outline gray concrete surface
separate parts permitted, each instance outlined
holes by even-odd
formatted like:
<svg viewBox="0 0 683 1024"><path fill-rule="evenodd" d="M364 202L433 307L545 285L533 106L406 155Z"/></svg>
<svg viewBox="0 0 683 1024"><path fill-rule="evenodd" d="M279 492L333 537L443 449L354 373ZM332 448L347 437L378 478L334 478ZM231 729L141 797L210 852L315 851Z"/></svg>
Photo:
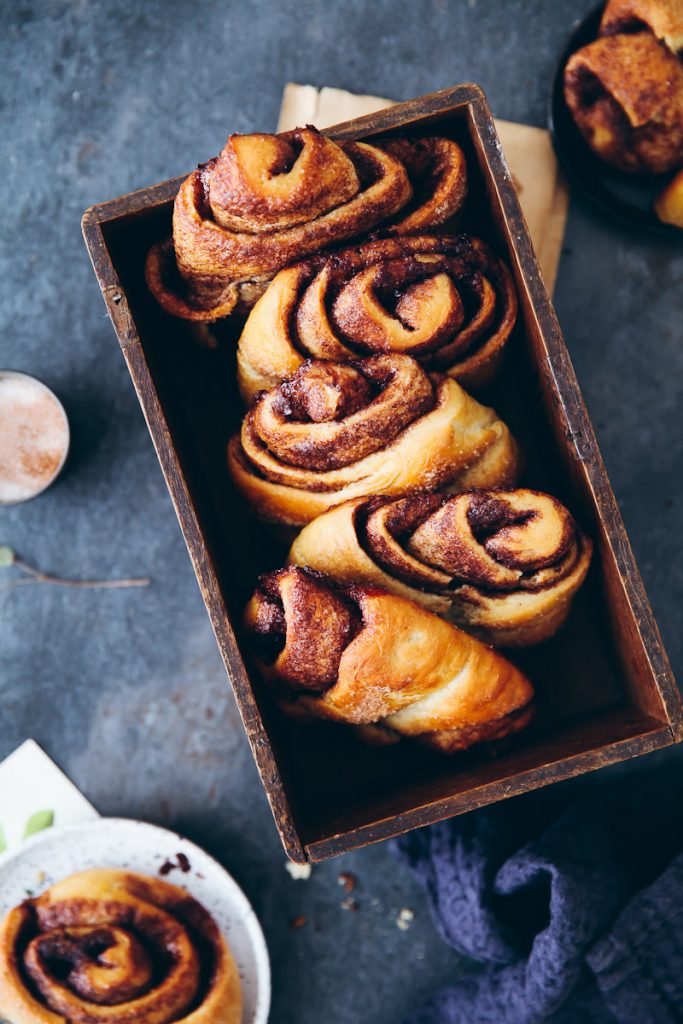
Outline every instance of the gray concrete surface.
<svg viewBox="0 0 683 1024"><path fill-rule="evenodd" d="M263 922L273 959L275 1024L395 1024L426 993L462 968L430 925L422 893L384 845L316 867L310 882L292 882L238 718L161 474L82 243L78 221L86 206L187 170L219 150L228 131L269 130L275 125L282 86L289 78L405 99L464 80L481 82L497 115L542 125L554 57L575 20L593 0L410 1L243 0L238 3L188 0L35 2L1 3L2 129L1 364L42 376L65 400L74 432L73 458L59 485L30 504L0 511L0 539L46 570L73 576L151 575L154 586L140 591L71 591L35 586L0 593L0 758L30 734L58 761L103 813L144 818L178 828L216 853L245 888ZM683 600L681 508L683 340L681 336L682 249L609 223L574 199L556 294L558 311L655 611L676 670L681 668L680 608ZM337 877L342 869L358 875L359 912L343 911ZM402 933L394 919L404 905L416 910L414 926ZM291 931L290 918L306 915L308 925Z"/></svg>

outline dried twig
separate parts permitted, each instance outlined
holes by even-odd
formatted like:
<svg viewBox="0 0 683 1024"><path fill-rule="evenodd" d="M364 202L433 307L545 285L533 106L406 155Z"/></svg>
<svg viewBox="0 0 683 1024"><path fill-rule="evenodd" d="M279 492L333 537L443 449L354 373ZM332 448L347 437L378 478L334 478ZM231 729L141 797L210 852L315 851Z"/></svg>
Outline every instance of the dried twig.
<svg viewBox="0 0 683 1024"><path fill-rule="evenodd" d="M90 588L107 589L120 589L124 588L148 586L152 581L148 578L132 578L101 580L88 579L80 580L64 578L43 572L21 559L11 547L4 545L0 545L0 568L15 567L24 573L25 577L12 580L0 587L0 591L13 589L20 586L38 583L86 589Z"/></svg>

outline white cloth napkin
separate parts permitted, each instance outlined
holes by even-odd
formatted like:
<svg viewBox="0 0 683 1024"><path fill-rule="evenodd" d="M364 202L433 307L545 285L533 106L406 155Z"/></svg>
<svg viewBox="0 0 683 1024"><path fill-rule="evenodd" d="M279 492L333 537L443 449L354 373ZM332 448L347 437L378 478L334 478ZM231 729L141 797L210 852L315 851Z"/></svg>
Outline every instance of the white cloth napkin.
<svg viewBox="0 0 683 1024"><path fill-rule="evenodd" d="M33 740L29 738L0 764L0 854L12 851L27 837L53 825L65 826L95 820L100 815L75 786Z"/></svg>

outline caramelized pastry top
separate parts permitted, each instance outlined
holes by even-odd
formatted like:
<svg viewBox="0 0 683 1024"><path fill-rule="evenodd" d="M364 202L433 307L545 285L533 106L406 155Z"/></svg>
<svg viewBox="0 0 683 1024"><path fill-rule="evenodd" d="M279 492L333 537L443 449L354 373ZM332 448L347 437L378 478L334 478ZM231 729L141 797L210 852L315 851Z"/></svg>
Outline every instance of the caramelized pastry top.
<svg viewBox="0 0 683 1024"><path fill-rule="evenodd" d="M571 516L564 506L552 496L526 489L508 491L480 491L446 497L438 495L419 495L388 503L380 498L356 509L357 528L365 548L387 571L414 585L438 589L449 589L458 584L469 583L488 591L517 589L536 591L552 585L571 571L578 557L580 534Z"/></svg>
<svg viewBox="0 0 683 1024"><path fill-rule="evenodd" d="M608 35L638 32L647 29L657 38L663 41L675 53L683 48L683 0L608 0L600 25L600 35Z"/></svg>
<svg viewBox="0 0 683 1024"><path fill-rule="evenodd" d="M207 202L217 224L226 229L254 234L288 228L320 216L350 200L361 191L361 183L352 159L333 141L313 130L304 129L281 135L256 134L230 136L220 156L203 167L201 177Z"/></svg>
<svg viewBox="0 0 683 1024"><path fill-rule="evenodd" d="M245 612L245 627L256 649L263 673L277 688L286 709L363 726L379 724L384 736L409 735L443 751L455 751L482 740L497 738L520 729L530 720L533 691L527 678L501 655L412 602L368 585L338 587L329 577L293 566L263 576Z"/></svg>
<svg viewBox="0 0 683 1024"><path fill-rule="evenodd" d="M241 1019L241 993L237 970L229 950L210 915L183 890L162 881L129 872L101 868L74 875L11 911L0 927L0 1015L13 1022L39 1024L65 1019L74 1024L168 1024L190 1020L208 1024L237 1024Z"/></svg>
<svg viewBox="0 0 683 1024"><path fill-rule="evenodd" d="M280 271L250 314L239 342L238 369L242 394L249 400L258 386L271 386L291 372L293 366L308 356L321 359L350 360L374 352L398 352L415 356L425 365L443 370L466 385L484 383L512 330L517 314L517 296L508 270L478 238L445 235L378 239L320 259L315 259Z"/></svg>
<svg viewBox="0 0 683 1024"><path fill-rule="evenodd" d="M148 257L146 271L148 285L167 312L190 319L216 320L227 315L238 305L251 306L267 280L285 265L385 224L398 234L447 223L459 209L466 195L465 159L459 145L447 139L391 140L377 144L335 142L308 126L278 135L231 135L220 155L199 168L182 184L174 203L173 242L154 246Z"/></svg>
<svg viewBox="0 0 683 1024"><path fill-rule="evenodd" d="M174 240L178 267L182 275L192 279L196 274L237 279L272 273L293 259L369 228L401 208L413 194L403 165L377 147L351 142L338 146L312 129L299 129L281 136L232 136L220 156L197 170L181 187L174 207ZM259 162L266 155L265 166Z"/></svg>
<svg viewBox="0 0 683 1024"><path fill-rule="evenodd" d="M639 32L630 35L618 34L603 37L577 51L567 62L564 82L565 98L578 127L596 153L604 160L624 170L634 172L661 173L680 165L683 160L683 67L669 49L649 32Z"/></svg>
<svg viewBox="0 0 683 1024"><path fill-rule="evenodd" d="M256 444L260 444L287 466L322 471L343 467L359 460L394 440L411 422L435 405L435 389L429 378L413 360L389 356L374 356L355 366L318 361L307 361L291 379L262 396L245 420L243 443L249 450Z"/></svg>
<svg viewBox="0 0 683 1024"><path fill-rule="evenodd" d="M407 171L413 190L413 198L403 210L393 218L391 232L399 234L412 234L436 228L448 223L458 212L465 199L467 190L467 176L465 156L461 148L452 140L441 137L427 137L420 139L391 139L380 142L380 147L401 161Z"/></svg>
<svg viewBox="0 0 683 1024"><path fill-rule="evenodd" d="M574 596L583 583L591 563L592 545L557 498L529 489L478 489L452 495L424 492L396 499L379 496L350 500L317 517L300 532L289 550L288 563L327 573L334 579L347 585L360 582L379 586L443 615L480 639L495 646L529 646L551 637L567 619Z"/></svg>
<svg viewBox="0 0 683 1024"><path fill-rule="evenodd" d="M519 469L519 450L509 431L493 410L480 404L453 380L438 373L428 374L414 358L403 354L382 354L349 363L306 360L291 378L261 394L228 446L228 467L233 483L262 518L278 524L301 525L347 499L376 494L404 495L422 489L487 487L513 485Z"/></svg>
<svg viewBox="0 0 683 1024"><path fill-rule="evenodd" d="M362 618L350 592L346 593L330 584L319 574L297 569L284 569L261 577L252 605L248 622L257 652L274 666L280 681L295 689L323 692L336 682L342 653L361 628Z"/></svg>

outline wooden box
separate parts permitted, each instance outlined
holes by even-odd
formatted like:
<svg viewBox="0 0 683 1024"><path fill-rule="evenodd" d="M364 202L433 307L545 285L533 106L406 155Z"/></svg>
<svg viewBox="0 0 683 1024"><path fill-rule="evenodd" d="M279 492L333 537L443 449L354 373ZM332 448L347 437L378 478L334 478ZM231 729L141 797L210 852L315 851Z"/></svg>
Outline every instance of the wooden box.
<svg viewBox="0 0 683 1024"><path fill-rule="evenodd" d="M545 288L484 94L476 85L462 85L329 129L333 138L364 139L385 133L437 131L455 138L465 148L472 182L463 228L490 241L512 268L520 298L520 316L505 368L486 399L506 419L526 450L525 483L561 497L596 543L595 561L566 625L552 641L513 655L536 684L538 713L531 728L497 758L481 751L446 758L405 741L390 748L365 747L343 726L292 722L279 713L239 644L239 616L259 573L282 563L285 551L270 539L232 490L226 469L226 442L243 415L235 385L234 345L209 351L190 340L187 325L166 316L147 292L143 270L149 244L170 233L172 205L181 177L90 208L82 218L86 243L161 464L244 723L285 849L293 861L319 860L538 787L672 744L683 737L681 704L551 303Z"/></svg>

